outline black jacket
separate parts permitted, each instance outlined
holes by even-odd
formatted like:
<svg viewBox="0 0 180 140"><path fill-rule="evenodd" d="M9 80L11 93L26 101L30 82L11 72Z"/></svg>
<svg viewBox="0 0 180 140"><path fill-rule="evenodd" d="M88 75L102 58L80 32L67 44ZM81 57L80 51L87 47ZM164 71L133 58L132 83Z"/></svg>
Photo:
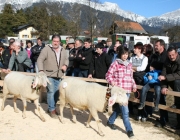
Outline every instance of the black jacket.
<svg viewBox="0 0 180 140"><path fill-rule="evenodd" d="M90 74L92 74L95 79L96 78L103 79L105 79L105 75L108 70L109 67L111 63L111 59L109 55L105 52L104 52L99 56L97 53L93 58L90 66L89 73ZM93 70L94 72L94 76L93 74Z"/></svg>
<svg viewBox="0 0 180 140"><path fill-rule="evenodd" d="M153 63L151 62L156 63L156 65L155 69L158 70L162 70L163 68L164 62L165 64L167 57L167 53L165 49L161 54L157 53L154 53L151 58L150 57L148 62L149 64L147 68L148 70L150 66L150 64Z"/></svg>
<svg viewBox="0 0 180 140"><path fill-rule="evenodd" d="M176 80L180 80L180 57L178 54L176 61L170 61L169 58L167 60L164 65L161 75L165 76L166 78L167 79L161 82L162 83L162 87L167 87L167 82L171 82Z"/></svg>
<svg viewBox="0 0 180 140"><path fill-rule="evenodd" d="M45 46L44 42L43 44L42 42L42 46L36 45L35 46L31 48L32 54L31 55L31 59L33 62L37 62L38 56L39 58L40 53Z"/></svg>
<svg viewBox="0 0 180 140"><path fill-rule="evenodd" d="M90 65L92 60L93 54L93 49L91 47L87 49L84 47L83 47L79 54L76 58L76 60L79 64L79 68L83 70L89 70ZM84 60L81 58L86 58Z"/></svg>
<svg viewBox="0 0 180 140"><path fill-rule="evenodd" d="M4 49L4 51L3 51L1 56L0 54L0 61L3 65L3 68L6 69L8 68L10 57L11 57L9 49Z"/></svg>

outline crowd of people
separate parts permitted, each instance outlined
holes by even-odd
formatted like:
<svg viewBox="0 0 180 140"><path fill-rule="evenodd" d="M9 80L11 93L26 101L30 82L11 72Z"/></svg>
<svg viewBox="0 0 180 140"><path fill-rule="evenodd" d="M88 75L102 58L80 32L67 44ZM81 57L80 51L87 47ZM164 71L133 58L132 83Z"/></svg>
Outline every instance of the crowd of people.
<svg viewBox="0 0 180 140"><path fill-rule="evenodd" d="M66 45L62 45L60 36L56 35L52 35L52 43L45 45L40 37L37 40L37 45L33 46L32 41L27 41L26 48L22 48L21 43L12 39L9 40L9 47L5 48L1 42L0 45L0 68L5 72L13 71L34 72L45 72L51 84L48 84L47 89L47 99L49 115L53 118L57 118L56 105L58 98L58 87L63 75L79 77L106 79L111 86L118 86L124 88L127 92L127 97L129 98L131 92L140 92L140 103L138 107L138 111L137 120L146 121L148 115L152 115L153 111L160 111L160 118L155 126L160 127L164 127L169 120L167 111L158 108L158 104L166 105L166 96L169 86L175 91L179 92L180 90L179 83L180 85L180 59L177 51L175 47L170 47L166 50L164 41L160 39L156 41L154 46L151 44L147 44L143 45L140 41L134 46L134 50L130 50L124 45L123 45L121 40L116 40L115 45L112 45L112 39L103 40L95 45L92 44L92 40L90 38L86 38L82 41L81 39L74 39L69 36L66 40ZM107 122L107 126L114 130L116 129L114 122L120 112L121 112L125 128L129 137L134 136L132 128L129 119L129 113L133 114L134 105L130 102L127 106L121 106L117 104L114 105L114 111ZM173 107L180 109L180 97L175 97L175 99ZM173 129L180 129L180 115L177 113L177 124ZM145 100L154 102L154 109L145 105ZM144 85L141 91L137 90L137 85ZM155 94L149 91L150 88L154 88ZM102 83L98 83L103 85Z"/></svg>

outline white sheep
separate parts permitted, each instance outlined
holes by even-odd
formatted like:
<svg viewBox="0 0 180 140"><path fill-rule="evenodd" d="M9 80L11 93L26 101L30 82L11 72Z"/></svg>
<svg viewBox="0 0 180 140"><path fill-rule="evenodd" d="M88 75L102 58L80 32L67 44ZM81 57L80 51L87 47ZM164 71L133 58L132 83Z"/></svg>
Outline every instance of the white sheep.
<svg viewBox="0 0 180 140"><path fill-rule="evenodd" d="M102 86L96 83L92 83L86 82L77 78L66 78L68 79L63 79L60 84L59 90L60 92L59 100L60 107L59 105L60 113L60 119L62 123L64 123L63 118L63 109L66 103L69 103L73 120L73 122L76 122L76 117L73 112L73 107L77 108L81 110L84 110L88 109L90 111L86 126L88 127L92 117L94 118L97 123L98 129L99 134L102 136L104 135L100 127L101 120L99 118L97 112L103 112L106 107L107 107L107 103L108 103L106 99L107 88L106 86ZM123 89L119 87L112 87L111 92L111 96L109 99L109 106L112 106L115 102L120 104L121 105L127 105L128 101L128 99L126 94L127 92Z"/></svg>
<svg viewBox="0 0 180 140"><path fill-rule="evenodd" d="M42 114L40 110L39 97L40 95L39 90L41 86L47 87L47 81L49 84L49 80L47 78L46 74L42 72L39 73L34 76L29 76L22 74L18 72L11 72L5 77L3 87L3 100L1 109L3 112L4 108L4 104L6 99L7 94L11 94L14 95L14 100L13 98L14 106L14 110L17 114L18 112L17 106L16 104L16 100L18 97L22 100L24 108L23 113L23 118L26 118L26 110L27 104L26 99L28 99L33 100L36 107L39 112L41 120L44 121L45 121L45 119Z"/></svg>

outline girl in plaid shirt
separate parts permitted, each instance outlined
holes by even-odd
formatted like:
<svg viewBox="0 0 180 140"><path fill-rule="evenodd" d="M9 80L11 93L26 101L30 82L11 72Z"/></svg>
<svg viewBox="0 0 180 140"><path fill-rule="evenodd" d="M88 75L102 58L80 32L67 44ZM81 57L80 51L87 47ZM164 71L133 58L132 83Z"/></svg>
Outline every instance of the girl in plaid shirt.
<svg viewBox="0 0 180 140"><path fill-rule="evenodd" d="M106 74L106 79L110 85L114 86L118 86L121 87L127 91L127 95L129 99L129 97L131 92L136 92L136 86L135 82L133 78L132 64L127 60L128 58L128 48L121 46L120 45L119 50L118 57L111 65L107 73ZM107 123L107 127L108 125L111 129L115 130L116 128L114 124L115 119L116 119L121 111L122 114L123 121L128 137L132 137L134 136L133 132L129 119L129 112L128 105L126 106L121 106L118 104L117 106L116 104L114 111L110 117Z"/></svg>

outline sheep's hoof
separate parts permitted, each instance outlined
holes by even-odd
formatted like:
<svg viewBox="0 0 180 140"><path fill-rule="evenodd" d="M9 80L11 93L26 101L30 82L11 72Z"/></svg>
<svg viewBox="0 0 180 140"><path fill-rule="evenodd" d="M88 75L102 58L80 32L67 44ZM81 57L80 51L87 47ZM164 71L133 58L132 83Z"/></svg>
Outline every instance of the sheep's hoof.
<svg viewBox="0 0 180 140"><path fill-rule="evenodd" d="M46 121L44 118L40 119L44 122Z"/></svg>
<svg viewBox="0 0 180 140"><path fill-rule="evenodd" d="M103 132L99 132L100 137L101 136L105 136Z"/></svg>
<svg viewBox="0 0 180 140"><path fill-rule="evenodd" d="M59 118L62 124L65 124L65 122L63 118L59 116Z"/></svg>
<svg viewBox="0 0 180 140"><path fill-rule="evenodd" d="M87 122L86 124L86 128L89 128L90 126Z"/></svg>
<svg viewBox="0 0 180 140"><path fill-rule="evenodd" d="M26 115L21 116L23 117L24 120L26 117Z"/></svg>
<svg viewBox="0 0 180 140"><path fill-rule="evenodd" d="M16 112L14 113L19 113L19 110L17 109L13 110Z"/></svg>
<svg viewBox="0 0 180 140"><path fill-rule="evenodd" d="M4 109L4 107L1 107L1 111L5 110Z"/></svg>

